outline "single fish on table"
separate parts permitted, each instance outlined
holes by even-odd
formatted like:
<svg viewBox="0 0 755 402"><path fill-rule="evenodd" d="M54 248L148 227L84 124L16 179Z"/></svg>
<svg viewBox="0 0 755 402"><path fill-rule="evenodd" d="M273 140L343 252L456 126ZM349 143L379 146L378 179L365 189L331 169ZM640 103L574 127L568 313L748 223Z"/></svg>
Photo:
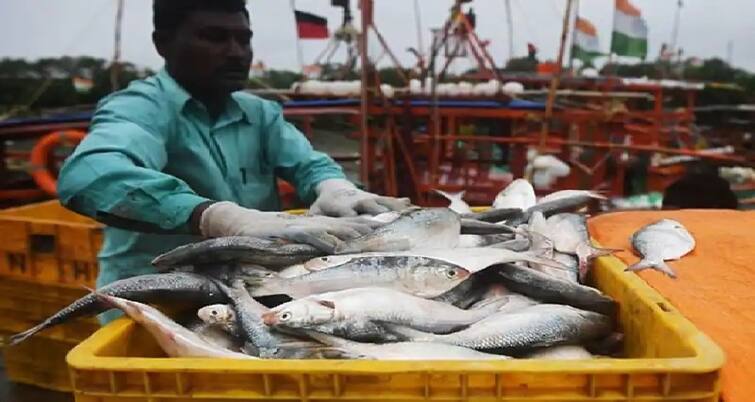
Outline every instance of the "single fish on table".
<svg viewBox="0 0 755 402"><path fill-rule="evenodd" d="M154 338L166 354L171 357L194 357L252 359L257 359L248 355L221 348L207 342L198 335L177 323L158 310L148 305L117 297L112 296L102 293L93 294L102 302L114 308L120 309L132 319L142 325Z"/></svg>
<svg viewBox="0 0 755 402"><path fill-rule="evenodd" d="M343 242L336 247L335 254L347 254L384 251L388 252L409 250L417 248L437 248L456 247L459 241L461 221L459 215L447 208L412 208L403 212L399 218L377 229L370 233L357 238Z"/></svg>
<svg viewBox="0 0 755 402"><path fill-rule="evenodd" d="M497 313L475 323L460 331L448 334L431 334L400 326L387 324L388 328L410 341L423 342L446 343L481 350L513 349L517 350L566 344L576 344L606 336L612 329L612 320L605 315L577 309L570 306L547 304L540 304L513 312Z"/></svg>
<svg viewBox="0 0 755 402"><path fill-rule="evenodd" d="M356 288L347 290L316 295L282 304L262 316L264 323L271 326L281 326L291 328L310 328L315 325L345 321L353 321L357 322L368 321L398 324L435 333L446 333L478 321L497 311L508 300L500 300L480 309L472 310L464 310L448 304L422 298L391 289L379 288Z"/></svg>
<svg viewBox="0 0 755 402"><path fill-rule="evenodd" d="M534 189L530 183L524 179L517 179L512 182L497 195L492 205L494 209L502 209L517 208L525 211L536 204L536 197Z"/></svg>
<svg viewBox="0 0 755 402"><path fill-rule="evenodd" d="M155 258L151 263L161 272L168 271L175 267L199 264L244 263L261 265L270 268L281 268L301 263L326 254L312 246L308 245L291 243L281 240L274 240L251 237L225 237L211 239L179 247Z"/></svg>
<svg viewBox="0 0 755 402"><path fill-rule="evenodd" d="M165 274L157 274L143 275L120 280L100 288L98 292L102 294L126 298L134 301L148 303L189 303L197 305L204 305L223 302L227 299L212 281L206 277L190 273L169 273ZM78 317L95 315L109 310L112 306L104 302L94 294L88 294L59 311L36 326L9 338L9 345L14 345L19 343L39 332Z"/></svg>
<svg viewBox="0 0 755 402"><path fill-rule="evenodd" d="M465 191L455 193L451 193L435 189L434 191L450 201L448 208L457 213L462 214L470 213L473 211L470 207L463 199Z"/></svg>
<svg viewBox="0 0 755 402"><path fill-rule="evenodd" d="M569 213L562 213L549 217L547 220L549 238L553 240L556 250L560 252L576 255L579 261L579 280L584 283L589 270L589 263L592 259L602 256L608 255L620 250L597 248L592 245L589 234L587 224L587 219L585 215Z"/></svg>
<svg viewBox="0 0 755 402"><path fill-rule="evenodd" d="M696 243L694 238L680 222L670 219L663 220L647 225L632 235L631 242L635 250L642 256L642 260L628 267L626 271L637 271L650 268L660 271L672 278L677 278L672 268L665 263L666 260L677 260L694 250Z"/></svg>
<svg viewBox="0 0 755 402"><path fill-rule="evenodd" d="M436 259L413 255L365 255L337 256L331 259L333 265L328 268L291 278L276 277L262 280L254 278L245 281L252 296L263 296L285 294L295 298L305 297L310 295L336 291L359 287L384 287L399 290L422 297L431 298L447 292L469 277L470 272L460 266Z"/></svg>
<svg viewBox="0 0 755 402"><path fill-rule="evenodd" d="M498 275L498 279L510 290L543 302L564 304L587 310L609 315L616 314L616 303L597 289L566 280L544 273L532 268L523 267L512 264L501 264L490 268L491 272Z"/></svg>
<svg viewBox="0 0 755 402"><path fill-rule="evenodd" d="M363 343L346 340L313 331L306 331L308 335L324 344L348 351L355 355L359 355L366 359L383 360L504 360L510 357L480 352L472 349L441 343L415 342L402 342L382 344Z"/></svg>

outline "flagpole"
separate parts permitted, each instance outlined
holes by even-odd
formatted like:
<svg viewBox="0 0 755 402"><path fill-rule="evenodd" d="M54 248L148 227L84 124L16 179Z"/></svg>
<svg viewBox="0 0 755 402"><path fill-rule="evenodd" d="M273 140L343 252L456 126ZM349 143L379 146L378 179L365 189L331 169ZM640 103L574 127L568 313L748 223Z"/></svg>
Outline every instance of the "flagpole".
<svg viewBox="0 0 755 402"><path fill-rule="evenodd" d="M576 26L580 13L580 4L579 0L575 0L575 8L576 10L572 25L571 45L569 48L569 59L568 67L570 74L573 74L574 48L576 40Z"/></svg>
<svg viewBox="0 0 755 402"><path fill-rule="evenodd" d="M681 9L683 6L682 0L678 0L677 7L675 15L674 24L672 29L671 48L672 53L677 51L676 47L678 40L678 36L680 21L680 17Z"/></svg>
<svg viewBox="0 0 755 402"><path fill-rule="evenodd" d="M417 33L417 37L418 45L417 49L422 59L426 58L425 57L425 53L423 36L422 31L423 30L421 18L421 12L419 4L419 0L414 0L414 6L415 22Z"/></svg>
<svg viewBox="0 0 755 402"><path fill-rule="evenodd" d="M302 46L300 36L299 38L298 29L296 35L297 55L298 63L300 67L302 74L304 73L304 59ZM290 0L290 5L292 13L296 16L296 11L295 0Z"/></svg>
<svg viewBox="0 0 755 402"><path fill-rule="evenodd" d="M560 83L561 76L563 68L563 60L566 41L570 24L571 12L574 0L567 0L566 10L565 11L561 35L559 51L556 63L556 71L551 81L547 99L546 108L539 140L538 153L541 153L545 148L546 144L555 101L556 92Z"/></svg>
<svg viewBox="0 0 755 402"><path fill-rule="evenodd" d="M111 65L111 73L110 78L112 91L114 92L118 90L120 86L119 79L120 67L121 49L122 27L122 23L124 8L124 0L118 0L117 7L115 26L113 59Z"/></svg>

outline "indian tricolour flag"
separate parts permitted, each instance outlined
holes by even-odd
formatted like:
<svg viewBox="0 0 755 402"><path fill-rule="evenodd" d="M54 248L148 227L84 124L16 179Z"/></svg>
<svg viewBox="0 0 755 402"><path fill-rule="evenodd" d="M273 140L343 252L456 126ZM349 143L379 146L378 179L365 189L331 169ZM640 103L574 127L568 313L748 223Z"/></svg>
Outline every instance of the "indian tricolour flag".
<svg viewBox="0 0 755 402"><path fill-rule="evenodd" d="M602 54L600 50L596 27L589 21L578 16L576 19L575 23L572 48L572 58L582 60L585 64L590 64L594 58Z"/></svg>
<svg viewBox="0 0 755 402"><path fill-rule="evenodd" d="M638 57L644 59L647 55L647 45L648 29L645 20L642 18L640 10L629 2L629 0L615 0L614 27L612 39L611 51L616 54L622 56Z"/></svg>

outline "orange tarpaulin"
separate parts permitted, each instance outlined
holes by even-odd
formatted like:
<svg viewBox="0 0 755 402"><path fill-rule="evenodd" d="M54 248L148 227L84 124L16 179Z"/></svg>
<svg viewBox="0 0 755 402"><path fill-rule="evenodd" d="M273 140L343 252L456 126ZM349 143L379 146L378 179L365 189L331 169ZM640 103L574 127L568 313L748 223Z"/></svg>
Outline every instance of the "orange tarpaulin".
<svg viewBox="0 0 755 402"><path fill-rule="evenodd" d="M680 211L624 212L601 215L590 219L590 233L603 247L622 248L629 251L617 253L618 257L629 264L640 260L632 253L629 237L642 226L664 218L676 219L682 223L696 239L697 247L691 254L668 264L676 271L678 278L674 280L657 271L644 271L638 274L674 305L699 328L707 334L725 350L727 359L723 372L723 397L726 402L742 402L755 400L755 315L755 212L699 210Z"/></svg>

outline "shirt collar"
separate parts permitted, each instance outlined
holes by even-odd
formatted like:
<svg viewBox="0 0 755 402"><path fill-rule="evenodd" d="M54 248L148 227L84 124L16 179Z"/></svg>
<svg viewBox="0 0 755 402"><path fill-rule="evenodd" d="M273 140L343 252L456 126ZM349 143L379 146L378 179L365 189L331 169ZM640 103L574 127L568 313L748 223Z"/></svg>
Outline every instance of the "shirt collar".
<svg viewBox="0 0 755 402"><path fill-rule="evenodd" d="M195 99L169 74L164 67L157 74L157 78L161 83L163 87L168 94L170 99L175 105L178 111L183 111L189 102ZM229 98L225 109L216 122L215 126L224 126L238 121L245 120L249 123L253 123L251 117L242 108L236 95L232 94ZM200 106L199 101L196 106Z"/></svg>

